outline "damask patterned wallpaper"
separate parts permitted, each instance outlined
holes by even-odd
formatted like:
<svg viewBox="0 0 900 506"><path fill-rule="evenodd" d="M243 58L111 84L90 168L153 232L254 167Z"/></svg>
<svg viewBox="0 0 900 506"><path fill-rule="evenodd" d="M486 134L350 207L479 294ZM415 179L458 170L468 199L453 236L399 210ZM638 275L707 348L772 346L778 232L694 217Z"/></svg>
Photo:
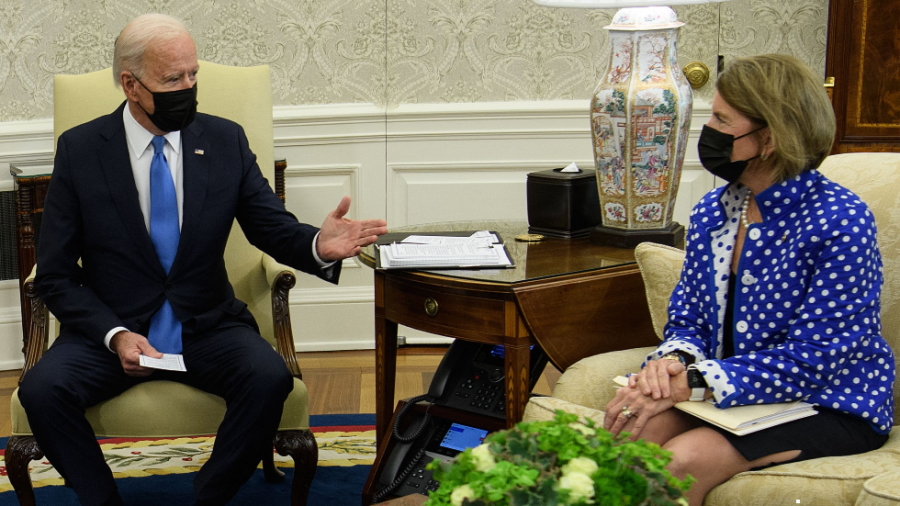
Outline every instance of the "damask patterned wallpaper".
<svg viewBox="0 0 900 506"><path fill-rule="evenodd" d="M366 102L391 108L404 103L523 101L589 98L600 73L605 71L609 48L605 27L615 10L547 9L527 0L0 0L0 121L52 117L52 76L57 73L83 73L111 66L113 38L130 19L144 12L164 12L183 20L196 40L199 58L231 65L269 64L272 69L275 105ZM717 53L730 57L770 52L794 54L820 72L824 71L828 0L737 0L725 3L675 8L680 19L687 23L679 37L679 64L700 60L714 70ZM708 84L697 95L710 100L714 85Z"/></svg>

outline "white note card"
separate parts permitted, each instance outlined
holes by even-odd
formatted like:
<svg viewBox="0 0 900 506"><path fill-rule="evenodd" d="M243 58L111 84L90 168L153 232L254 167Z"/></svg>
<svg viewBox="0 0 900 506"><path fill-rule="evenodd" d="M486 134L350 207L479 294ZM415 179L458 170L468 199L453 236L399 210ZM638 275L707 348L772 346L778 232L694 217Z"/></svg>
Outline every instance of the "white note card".
<svg viewBox="0 0 900 506"><path fill-rule="evenodd" d="M186 368L184 364L183 355L179 354L163 354L163 357L159 359L154 358L144 355L140 355L140 365L144 367L163 370L186 372Z"/></svg>

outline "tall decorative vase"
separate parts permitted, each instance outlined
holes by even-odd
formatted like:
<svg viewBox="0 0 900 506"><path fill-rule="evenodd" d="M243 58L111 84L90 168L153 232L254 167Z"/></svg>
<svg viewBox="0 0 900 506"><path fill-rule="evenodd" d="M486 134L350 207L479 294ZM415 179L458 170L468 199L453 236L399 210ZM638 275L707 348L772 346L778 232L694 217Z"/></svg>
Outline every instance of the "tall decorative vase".
<svg viewBox="0 0 900 506"><path fill-rule="evenodd" d="M677 29L682 26L673 10L667 7L640 7L619 9L609 27L611 51L608 70L603 74L594 92L591 107L591 125L602 221L591 233L592 242L618 247L632 247L640 242L649 241L677 246L683 243L684 227L672 220L692 113L692 94L690 85L676 62Z"/></svg>

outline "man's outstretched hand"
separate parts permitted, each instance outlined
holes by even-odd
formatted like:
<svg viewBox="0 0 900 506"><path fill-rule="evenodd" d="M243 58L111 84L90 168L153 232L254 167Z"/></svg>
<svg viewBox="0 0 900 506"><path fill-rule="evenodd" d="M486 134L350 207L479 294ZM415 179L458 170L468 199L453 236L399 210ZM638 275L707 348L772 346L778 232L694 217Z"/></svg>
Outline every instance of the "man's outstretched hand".
<svg viewBox="0 0 900 506"><path fill-rule="evenodd" d="M145 355L154 358L162 358L163 354L157 351L154 347L150 345L146 337L139 334L125 331L122 331L115 334L110 341L110 348L118 354L121 364L127 375L131 376L140 377L149 376L154 370L140 365L140 355Z"/></svg>
<svg viewBox="0 0 900 506"><path fill-rule="evenodd" d="M375 242L378 236L387 232L386 222L380 219L372 220L351 220L344 218L349 210L351 202L350 197L345 196L335 210L328 214L320 230L316 246L318 257L326 263L356 256L362 248Z"/></svg>

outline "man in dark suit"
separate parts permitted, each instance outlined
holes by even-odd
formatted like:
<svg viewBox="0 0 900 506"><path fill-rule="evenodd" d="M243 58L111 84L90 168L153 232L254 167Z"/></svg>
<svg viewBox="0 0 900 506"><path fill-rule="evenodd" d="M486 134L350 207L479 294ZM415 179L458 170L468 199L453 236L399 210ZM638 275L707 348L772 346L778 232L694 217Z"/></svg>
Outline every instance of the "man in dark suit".
<svg viewBox="0 0 900 506"><path fill-rule="evenodd" d="M113 73L127 101L115 112L65 132L59 139L52 180L46 200L36 280L39 293L61 324L60 337L24 379L19 394L35 436L48 459L70 483L83 505L121 505L122 500L83 411L149 378L179 381L223 397L228 407L211 457L194 479L198 505L225 504L254 471L264 451L269 451L293 380L283 360L258 334L258 329L245 304L236 299L225 269L223 252L235 217L251 243L285 264L337 283L341 259L352 257L386 231L384 220L345 220L350 203L346 196L319 229L299 223L284 207L261 174L241 126L223 119L196 113L197 58L193 40L180 22L163 15L144 15L130 22L116 40ZM162 357L161 352L182 353L187 372L168 372L141 367L139 356Z"/></svg>

